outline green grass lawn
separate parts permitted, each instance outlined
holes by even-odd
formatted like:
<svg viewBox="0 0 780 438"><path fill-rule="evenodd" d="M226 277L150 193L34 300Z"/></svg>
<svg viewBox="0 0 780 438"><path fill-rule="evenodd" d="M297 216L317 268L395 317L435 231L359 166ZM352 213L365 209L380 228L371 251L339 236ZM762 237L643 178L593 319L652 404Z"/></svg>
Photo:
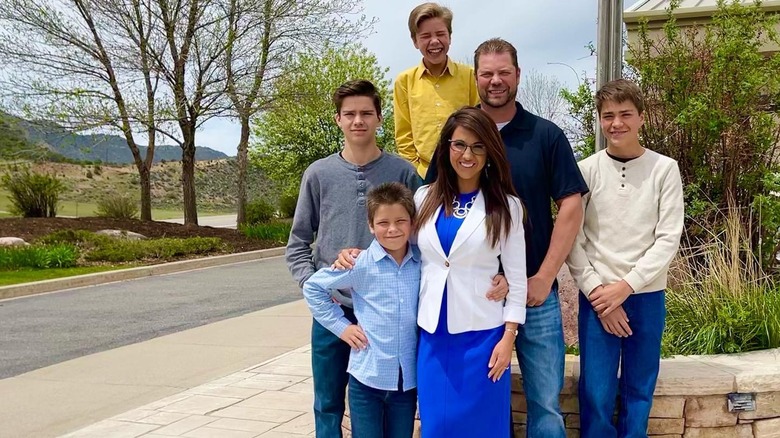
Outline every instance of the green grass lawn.
<svg viewBox="0 0 780 438"><path fill-rule="evenodd" d="M106 271L125 269L137 266L133 264L126 264L119 266L112 265L102 266L91 266L85 267L63 268L37 269L24 269L12 271L4 271L0 272L0 286L4 286L23 283L60 278Z"/></svg>

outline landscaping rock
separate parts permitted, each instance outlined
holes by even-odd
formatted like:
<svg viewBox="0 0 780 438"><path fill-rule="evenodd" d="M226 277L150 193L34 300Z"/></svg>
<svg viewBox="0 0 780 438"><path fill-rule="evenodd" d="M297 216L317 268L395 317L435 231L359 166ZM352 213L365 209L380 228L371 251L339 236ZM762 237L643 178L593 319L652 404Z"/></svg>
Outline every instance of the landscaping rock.
<svg viewBox="0 0 780 438"><path fill-rule="evenodd" d="M0 237L0 246L23 246L28 245L30 244L20 238L14 237Z"/></svg>
<svg viewBox="0 0 780 438"><path fill-rule="evenodd" d="M726 396L720 395L718 396L703 396L692 398L688 398L685 405L685 410L686 426L698 428L713 428L718 427L733 426L737 424L738 415L728 411Z"/></svg>
<svg viewBox="0 0 780 438"><path fill-rule="evenodd" d="M663 396L658 396L654 398L650 414L650 417L659 418L683 418L683 414L685 403L685 398L681 397Z"/></svg>
<svg viewBox="0 0 780 438"><path fill-rule="evenodd" d="M110 237L123 239L134 240L140 240L148 238L141 234L129 231L123 230L110 230L98 230L95 234L105 235Z"/></svg>
<svg viewBox="0 0 780 438"><path fill-rule="evenodd" d="M739 426L708 428L695 428L689 427L685 429L684 438L753 438L753 433L750 425L737 425Z"/></svg>
<svg viewBox="0 0 780 438"><path fill-rule="evenodd" d="M774 418L776 419L761 420L757 420L752 424L754 437L757 438L780 438L780 418Z"/></svg>
<svg viewBox="0 0 780 438"><path fill-rule="evenodd" d="M739 414L740 422L757 419L780 417L780 392L774 391L776 392L756 393L756 410L751 412L743 412Z"/></svg>

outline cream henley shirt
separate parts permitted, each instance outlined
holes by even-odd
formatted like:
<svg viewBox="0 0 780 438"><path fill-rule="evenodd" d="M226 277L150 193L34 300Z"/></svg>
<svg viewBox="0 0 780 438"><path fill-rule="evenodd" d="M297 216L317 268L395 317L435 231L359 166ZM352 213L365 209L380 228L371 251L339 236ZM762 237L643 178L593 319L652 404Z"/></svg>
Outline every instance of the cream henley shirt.
<svg viewBox="0 0 780 438"><path fill-rule="evenodd" d="M677 252L683 228L684 212L682 184L679 170L676 160L646 149L641 156L625 163L612 159L603 150L579 162L580 170L590 190L583 198L584 221L567 261L572 276L586 296L597 287L625 280L636 293L660 291L666 288L669 265Z"/></svg>

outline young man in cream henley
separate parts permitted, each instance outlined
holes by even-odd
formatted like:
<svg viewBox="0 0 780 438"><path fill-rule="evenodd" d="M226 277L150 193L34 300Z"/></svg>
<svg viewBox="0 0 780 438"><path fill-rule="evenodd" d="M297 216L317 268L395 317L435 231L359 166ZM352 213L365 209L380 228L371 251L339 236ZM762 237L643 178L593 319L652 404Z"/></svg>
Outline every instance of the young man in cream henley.
<svg viewBox="0 0 780 438"><path fill-rule="evenodd" d="M639 131L644 122L644 105L639 87L630 81L619 79L605 84L596 94L596 104L602 131L607 141L607 148L580 162L579 166L590 192L583 197L584 223L567 261L571 272L581 291L579 305L580 376L579 385L579 402L581 417L581 437L586 438L637 437L647 436L648 419L659 368L661 341L665 317L664 293L669 265L677 252L683 227L684 211L682 185L677 161L642 147L639 141ZM616 426L612 421L619 387L621 402Z"/></svg>

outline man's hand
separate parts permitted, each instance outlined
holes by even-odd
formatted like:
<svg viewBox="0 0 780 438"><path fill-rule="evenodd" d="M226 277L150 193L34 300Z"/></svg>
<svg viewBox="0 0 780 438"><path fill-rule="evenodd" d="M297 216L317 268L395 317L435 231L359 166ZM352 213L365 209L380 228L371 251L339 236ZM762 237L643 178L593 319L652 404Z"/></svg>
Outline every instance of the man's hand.
<svg viewBox="0 0 780 438"><path fill-rule="evenodd" d="M340 337L340 338L354 349L365 349L368 344L368 340L365 334L360 326L356 324L351 324L344 330Z"/></svg>
<svg viewBox="0 0 780 438"><path fill-rule="evenodd" d="M608 315L621 305L633 292L632 288L623 280L606 286L599 286L589 294L588 298L595 311L603 318Z"/></svg>
<svg viewBox="0 0 780 438"><path fill-rule="evenodd" d="M611 313L602 317L600 315L600 320L604 329L609 333L619 337L627 337L633 334L628 323L629 321L621 304Z"/></svg>
<svg viewBox="0 0 780 438"><path fill-rule="evenodd" d="M486 295L486 299L493 301L503 301L507 296L509 292L509 286L507 280L503 274L498 274L493 277L492 283L492 287L488 291Z"/></svg>
<svg viewBox="0 0 780 438"><path fill-rule="evenodd" d="M339 253L336 261L331 266L331 268L342 270L351 270L354 266L355 260L362 251L357 248L350 248L346 249L342 249Z"/></svg>
<svg viewBox="0 0 780 438"><path fill-rule="evenodd" d="M550 293L554 278L553 279L549 279L542 277L538 274L528 278L527 289L527 306L534 307L542 305L546 300Z"/></svg>

